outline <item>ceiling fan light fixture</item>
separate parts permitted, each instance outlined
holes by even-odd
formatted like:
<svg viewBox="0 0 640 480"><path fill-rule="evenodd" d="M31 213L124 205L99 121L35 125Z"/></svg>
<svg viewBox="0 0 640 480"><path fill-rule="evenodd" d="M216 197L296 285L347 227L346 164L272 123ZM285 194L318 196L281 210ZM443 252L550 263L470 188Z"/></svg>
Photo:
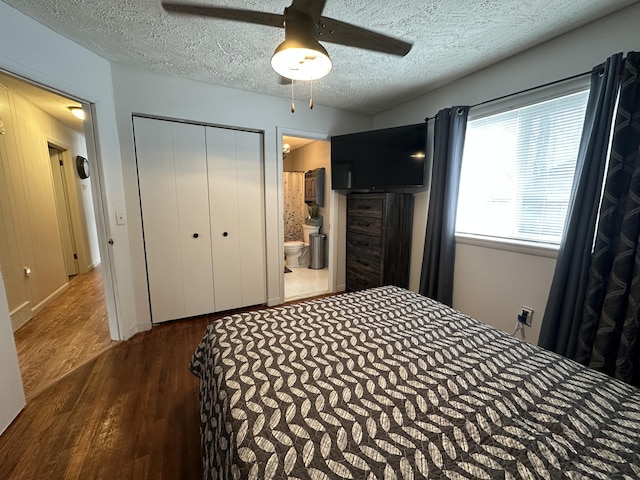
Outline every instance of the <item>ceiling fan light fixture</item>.
<svg viewBox="0 0 640 480"><path fill-rule="evenodd" d="M321 44L313 39L309 39L305 41L287 38L276 49L272 57L271 62L272 67L278 74L289 79L306 81L319 79L327 75L332 70L332 63L326 50Z"/></svg>

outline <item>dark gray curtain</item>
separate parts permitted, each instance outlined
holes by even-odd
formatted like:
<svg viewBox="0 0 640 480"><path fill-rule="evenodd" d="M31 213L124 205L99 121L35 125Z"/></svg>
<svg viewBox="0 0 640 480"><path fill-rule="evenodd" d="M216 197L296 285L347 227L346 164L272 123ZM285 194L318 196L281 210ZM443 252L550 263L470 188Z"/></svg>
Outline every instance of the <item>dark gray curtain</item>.
<svg viewBox="0 0 640 480"><path fill-rule="evenodd" d="M452 305L455 252L455 225L463 147L469 107L453 107L440 110L436 116L434 130L434 150L429 204L424 251L419 292L450 306Z"/></svg>
<svg viewBox="0 0 640 480"><path fill-rule="evenodd" d="M588 274L608 148L612 121L622 64L622 54L616 54L607 59L605 63L594 68L591 75L591 87L571 195L563 237L558 254L554 275L541 327L539 345L573 359L582 316Z"/></svg>
<svg viewBox="0 0 640 480"><path fill-rule="evenodd" d="M622 76L610 157L595 243L588 280L584 312L579 333L575 360L632 384L640 386L639 350L640 298L640 77L640 52L628 53Z"/></svg>

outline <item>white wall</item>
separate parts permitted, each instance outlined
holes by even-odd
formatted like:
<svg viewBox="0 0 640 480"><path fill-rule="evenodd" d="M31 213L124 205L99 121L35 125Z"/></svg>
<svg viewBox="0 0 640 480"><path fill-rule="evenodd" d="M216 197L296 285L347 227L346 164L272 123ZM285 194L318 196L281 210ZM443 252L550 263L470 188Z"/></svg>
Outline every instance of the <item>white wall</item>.
<svg viewBox="0 0 640 480"><path fill-rule="evenodd" d="M374 129L420 122L426 117L432 117L442 108L458 105L471 105L588 71L614 53L621 51L640 50L640 36L637 31L640 20L640 3L550 41L516 56L452 83L374 117ZM534 308L533 328L527 330L528 340L536 344L555 264L553 259L474 246L457 244L453 307L512 334L519 307L525 305ZM416 196L410 289L418 290L426 221L428 195L424 193Z"/></svg>
<svg viewBox="0 0 640 480"><path fill-rule="evenodd" d="M534 309L531 328L525 329L527 340L537 343L541 325L542 316L555 266L555 258L512 252L458 243L456 247L456 262L454 274L454 289L453 302L454 308L480 319L504 331L513 333L516 325L516 317L523 305Z"/></svg>
<svg viewBox="0 0 640 480"><path fill-rule="evenodd" d="M86 158L86 139L81 135L77 134L74 145L67 153L75 152L67 157L69 161L65 163L64 167L67 184L72 186L69 191L76 244L80 273L85 273L90 271L101 263L95 213L93 201L94 197L90 179L81 179L77 173L75 157L76 153Z"/></svg>
<svg viewBox="0 0 640 480"><path fill-rule="evenodd" d="M117 120L120 143L129 232L129 241L134 279L133 285L136 302L136 317L139 329L145 328L150 322L143 250L142 230L136 176L132 123L131 117L134 113L214 125L234 127L264 132L267 272L267 296L269 305L281 303L284 297L281 276L283 270L282 181L283 162L278 132L282 130L304 130L324 137L337 134L370 129L372 125L372 116L351 113L316 105L313 110L301 108L292 114L289 107L291 100L222 87L180 78L160 75L114 64L112 70Z"/></svg>

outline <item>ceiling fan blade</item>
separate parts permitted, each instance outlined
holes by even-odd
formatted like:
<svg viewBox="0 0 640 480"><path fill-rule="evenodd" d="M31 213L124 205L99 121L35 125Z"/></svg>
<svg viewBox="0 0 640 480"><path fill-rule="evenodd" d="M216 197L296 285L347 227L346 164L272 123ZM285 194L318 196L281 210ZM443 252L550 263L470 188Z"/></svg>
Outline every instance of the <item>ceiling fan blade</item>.
<svg viewBox="0 0 640 480"><path fill-rule="evenodd" d="M294 10L305 13L315 22L320 18L326 2L326 0L293 0L293 1L290 7L287 7L291 10Z"/></svg>
<svg viewBox="0 0 640 480"><path fill-rule="evenodd" d="M168 12L187 15L200 16L230 20L283 28L284 26L284 16L280 14L261 12L249 10L216 7L198 4L182 3L162 2L163 9Z"/></svg>
<svg viewBox="0 0 640 480"><path fill-rule="evenodd" d="M401 56L405 56L412 48L412 44L407 42L347 23L326 17L321 17L316 39L322 42L327 42L390 54Z"/></svg>

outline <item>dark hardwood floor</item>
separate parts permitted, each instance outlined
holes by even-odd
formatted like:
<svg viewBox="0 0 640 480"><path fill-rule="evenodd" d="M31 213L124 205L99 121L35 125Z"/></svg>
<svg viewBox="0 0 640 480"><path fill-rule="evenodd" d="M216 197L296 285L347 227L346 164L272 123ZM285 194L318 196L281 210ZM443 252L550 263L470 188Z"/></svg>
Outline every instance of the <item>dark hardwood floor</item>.
<svg viewBox="0 0 640 480"><path fill-rule="evenodd" d="M40 392L62 377L93 358L110 347L113 343L110 338L101 270L99 266L88 273L75 276L70 280L68 289L44 308L14 334L25 392L28 399Z"/></svg>
<svg viewBox="0 0 640 480"><path fill-rule="evenodd" d="M188 370L188 363L207 326L216 316L212 315L154 326L152 330L138 334L128 341L118 343L29 400L26 407L0 438L0 479L193 479L202 478L199 436L199 416L197 380Z"/></svg>
<svg viewBox="0 0 640 480"><path fill-rule="evenodd" d="M157 325L125 342L116 342L89 360L75 365L73 370L28 399L26 407L0 437L0 480L78 479L135 480L152 479L190 480L202 478L199 428L198 381L188 370L188 363L209 323L234 311L214 314ZM75 352L82 347L72 345L83 337L71 337L67 348ZM59 351L48 351L52 359Z"/></svg>

